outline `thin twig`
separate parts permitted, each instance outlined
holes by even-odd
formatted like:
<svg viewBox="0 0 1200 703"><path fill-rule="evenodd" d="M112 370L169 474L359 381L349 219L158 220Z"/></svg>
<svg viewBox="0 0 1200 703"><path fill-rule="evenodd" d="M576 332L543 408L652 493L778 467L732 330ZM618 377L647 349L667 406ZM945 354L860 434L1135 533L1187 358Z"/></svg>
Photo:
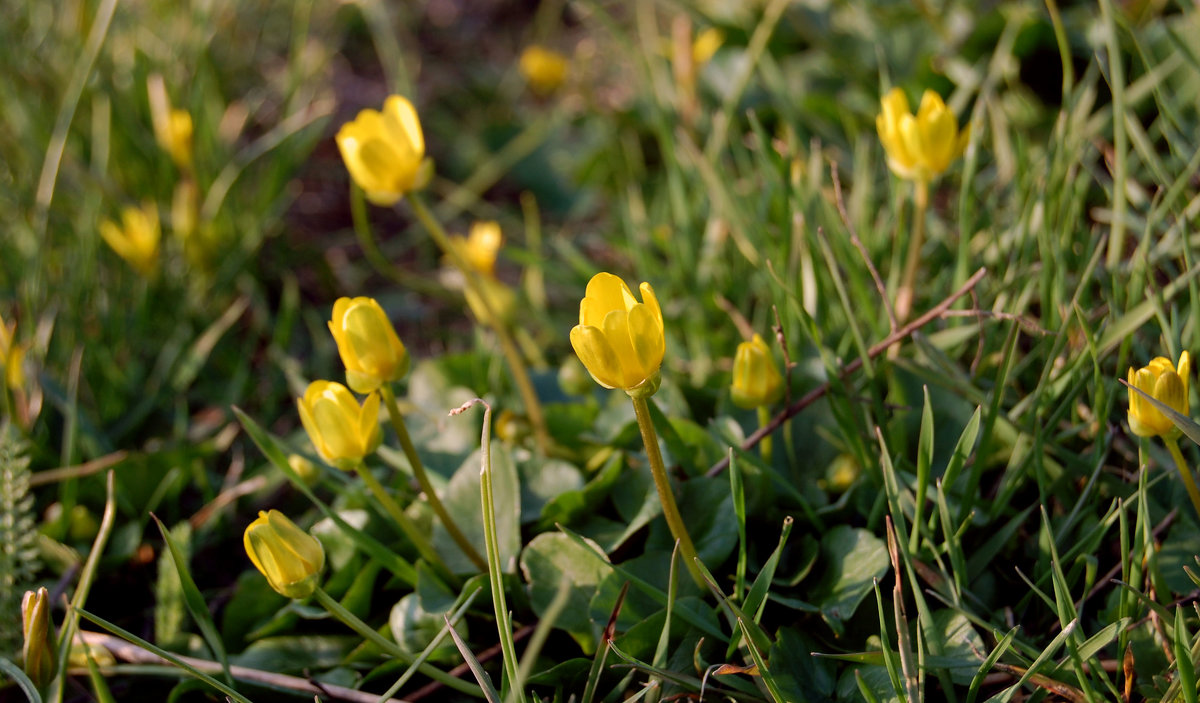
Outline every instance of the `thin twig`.
<svg viewBox="0 0 1200 703"><path fill-rule="evenodd" d="M922 315L891 334L887 338L868 349L867 357L875 358L925 325L943 315L955 301L968 293L988 272L984 266L978 270L957 290L948 297ZM832 381L827 381L806 394L779 413L768 423L752 434L742 443L741 450L748 451L758 444L762 439L773 432L786 421L825 395L832 386ZM836 380L840 382L859 369L863 363L863 357L859 356L843 367ZM705 474L709 477L719 475L728 465L729 459L727 455L711 467Z"/></svg>
<svg viewBox="0 0 1200 703"><path fill-rule="evenodd" d="M865 263L875 284L889 321L889 332L894 333L900 325L891 301L887 294L885 286L878 272L865 247L858 235L845 207L842 194L837 162L831 159L830 161L832 181L837 209L846 227L853 245L857 248Z"/></svg>
<svg viewBox="0 0 1200 703"><path fill-rule="evenodd" d="M77 478L101 472L121 462L129 456L129 452L120 450L85 463L35 472L31 475L29 483L31 487L52 483L70 478Z"/></svg>
<svg viewBox="0 0 1200 703"><path fill-rule="evenodd" d="M378 703L379 695L326 683L318 684L303 678L235 665L230 665L229 672L234 679L258 684L330 697L355 703ZM132 663L160 665L179 671L176 667L166 660L131 643L109 634L82 630L78 635L86 645L103 647L116 658ZM222 670L220 663L176 654L179 660L200 671L209 674L220 674ZM391 698L383 703L410 703L403 699Z"/></svg>
<svg viewBox="0 0 1200 703"><path fill-rule="evenodd" d="M714 294L714 301L717 306L728 315L745 341L750 341L755 333L754 329L745 316L727 299L718 293Z"/></svg>
<svg viewBox="0 0 1200 703"><path fill-rule="evenodd" d="M794 365L789 353L786 335L777 306L773 305L772 312L775 319L775 324L773 331L781 350L785 361L784 368L785 382L784 386L785 394L785 404L791 404L791 374Z"/></svg>

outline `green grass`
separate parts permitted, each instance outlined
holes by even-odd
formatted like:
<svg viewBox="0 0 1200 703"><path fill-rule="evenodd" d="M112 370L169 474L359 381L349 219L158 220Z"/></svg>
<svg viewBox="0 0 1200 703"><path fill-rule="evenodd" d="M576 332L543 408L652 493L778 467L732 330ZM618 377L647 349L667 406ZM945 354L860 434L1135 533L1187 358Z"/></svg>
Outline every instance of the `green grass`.
<svg viewBox="0 0 1200 703"><path fill-rule="evenodd" d="M1200 348L1194 232L1200 219L1200 13L1192 3L794 3L546 2L526 8L444 3L75 3L9 3L0 20L0 315L27 349L24 384L5 393L0 525L0 564L21 563L0 593L0 622L12 623L24 588L58 587L54 620L149 639L188 669L118 655L74 660L41 699L212 697L222 685L253 701L313 696L298 680L413 699L663 700L823 701L1196 700L1195 569L1200 524L1163 442L1135 437L1127 424L1126 369ZM396 394L413 442L446 509L501 572L480 573L439 524L391 430L367 465L456 574L447 580L399 533L358 476L322 466L299 424L294 399L311 379L342 380L343 370L325 323L339 295L376 297L413 355L413 370ZM506 235L497 275L519 295L512 335L545 410L552 447L541 453L494 329L475 323L455 276L410 206L362 207L332 139L338 127L393 91L413 98L436 171L423 200L450 233L465 233L474 219L498 219ZM651 413L685 522L711 580L703 590L675 555L628 399L595 385L577 365L567 338L588 278L600 270L652 284L663 308L667 350ZM931 185L912 319L938 311L913 330L891 319L913 225L912 185L890 174L874 125L881 94L936 89L973 134L965 155ZM243 555L240 535L259 509L278 508L323 540L327 565L321 585L340 615L276 595ZM756 331L791 365L769 462L747 441L760 419L730 402L729 373L737 343ZM147 281L103 243L97 224L150 200L164 219L160 273ZM179 170L154 139L147 85L156 79L195 122L193 175ZM521 48L536 41L573 57L567 85L550 97L531 96L515 65ZM673 73L671 38L719 26L726 41L688 91ZM495 409L486 512L480 486L480 419L446 414L478 396ZM176 189L189 178L198 187L196 240L182 241L171 213ZM22 633L0 637L0 696L28 697L29 682L11 676ZM495 589L502 587L514 637L498 638ZM289 452L311 457L320 469L304 477L286 464ZM381 635L387 647L338 623L350 616ZM34 517L35 548L9 534Z"/></svg>

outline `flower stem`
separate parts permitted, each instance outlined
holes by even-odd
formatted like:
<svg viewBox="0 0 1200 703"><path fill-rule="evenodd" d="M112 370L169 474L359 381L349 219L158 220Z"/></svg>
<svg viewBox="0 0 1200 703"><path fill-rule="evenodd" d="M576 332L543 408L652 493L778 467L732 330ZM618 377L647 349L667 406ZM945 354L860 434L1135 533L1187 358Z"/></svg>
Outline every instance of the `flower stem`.
<svg viewBox="0 0 1200 703"><path fill-rule="evenodd" d="M677 540L684 562L693 578L703 591L707 591L708 585L697 563L698 554L682 520L665 468L658 442L658 438L649 411L647 398L631 397L637 420L643 440L655 485L662 504L664 516L673 537Z"/></svg>
<svg viewBox="0 0 1200 703"><path fill-rule="evenodd" d="M503 584L496 523L492 480L493 476L490 453L491 431L491 406L481 400L475 400L484 406L484 417L481 441L482 462L480 475L482 515L488 564L489 580L505 672L510 692L507 701L515 694L516 700L522 703L526 702L518 665L512 633L511 616L507 607Z"/></svg>
<svg viewBox="0 0 1200 703"><path fill-rule="evenodd" d="M1200 492L1190 470L1185 461L1179 448L1177 439L1169 439L1164 437L1164 443L1175 462L1198 518L1200 518Z"/></svg>
<svg viewBox="0 0 1200 703"><path fill-rule="evenodd" d="M384 637L348 610L318 586L314 592L315 599L334 617L387 654L407 663L413 662L415 657L401 649L398 645ZM482 691L479 687L440 670L428 664L423 663L418 667L419 671L432 679L458 691L472 695L482 697Z"/></svg>
<svg viewBox="0 0 1200 703"><path fill-rule="evenodd" d="M466 285L480 302L488 319L482 321L493 328L521 396L534 431L535 439L542 454L546 454L550 446L549 436L543 412L524 362L508 328L500 317L478 278L479 274L469 266L460 253L453 245L441 224L430 211L419 193L410 193L408 198L414 213L422 223L437 245L463 276Z"/></svg>
<svg viewBox="0 0 1200 703"><path fill-rule="evenodd" d="M769 433L760 441L760 448L762 461L769 466L772 462L772 439ZM766 426L772 419L770 411L766 406L760 406L757 410L758 419L760 428Z"/></svg>
<svg viewBox="0 0 1200 703"><path fill-rule="evenodd" d="M366 467L364 463L360 462L354 466L356 472L403 533L411 540L421 556L450 584L456 589L460 584L458 578L454 575L434 549L427 537L422 533L375 477Z"/></svg>
<svg viewBox="0 0 1200 703"><path fill-rule="evenodd" d="M898 323L902 324L907 320L912 308L916 272L920 258L920 252L923 246L925 219L928 200L928 184L924 181L914 181L914 201L913 220L907 257L901 285L896 298L895 312Z"/></svg>
<svg viewBox="0 0 1200 703"><path fill-rule="evenodd" d="M449 535L460 549L480 571L486 570L487 563L457 525L440 500L432 484L407 430L406 425L397 405L395 395L389 384L383 384L380 390L394 430L421 489L424 493L427 501Z"/></svg>

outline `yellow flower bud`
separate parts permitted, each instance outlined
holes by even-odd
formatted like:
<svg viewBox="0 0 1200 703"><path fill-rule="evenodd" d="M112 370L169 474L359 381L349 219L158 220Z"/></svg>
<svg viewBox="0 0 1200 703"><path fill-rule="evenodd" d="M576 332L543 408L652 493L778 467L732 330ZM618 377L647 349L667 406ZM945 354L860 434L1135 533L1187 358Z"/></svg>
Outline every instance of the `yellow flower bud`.
<svg viewBox="0 0 1200 703"><path fill-rule="evenodd" d="M393 94L385 100L382 112L370 109L361 110L354 121L342 125L335 137L348 171L353 179L364 191L368 200L376 205L389 206L399 201L405 193L421 188L431 174L428 168L423 168L425 148L422 130L416 110L406 98Z"/></svg>
<svg viewBox="0 0 1200 703"><path fill-rule="evenodd" d="M776 365L769 348L760 335L754 334L752 341L739 343L736 353L733 368L731 394L733 402L740 408L751 409L774 404L782 397L784 390L784 379Z"/></svg>
<svg viewBox="0 0 1200 703"><path fill-rule="evenodd" d="M877 130L886 153L889 166L894 173L901 178L927 183L945 171L964 151L970 136L970 125L959 131L956 118L936 92L926 89L916 115L911 114L906 94L899 88L894 88L881 99L882 111L877 117Z"/></svg>
<svg viewBox="0 0 1200 703"><path fill-rule="evenodd" d="M44 586L35 591L26 591L22 600L21 610L24 641L22 653L24 671L38 688L45 687L54 676L56 669L56 651L49 610L50 606L49 593Z"/></svg>
<svg viewBox="0 0 1200 703"><path fill-rule="evenodd" d="M692 44L692 60L694 65L698 67L709 61L723 44L725 37L723 32L719 28L710 27L699 33Z"/></svg>
<svg viewBox="0 0 1200 703"><path fill-rule="evenodd" d="M565 55L534 44L524 49L519 59L519 68L522 75L536 94L544 96L553 93L565 82L569 68L569 61Z"/></svg>
<svg viewBox="0 0 1200 703"><path fill-rule="evenodd" d="M339 468L349 470L377 448L381 440L381 432L378 420L380 401L378 394L371 392L361 407L348 389L339 383L326 381L313 381L308 387L303 397L296 399L302 423L319 455L327 462Z"/></svg>
<svg viewBox="0 0 1200 703"><path fill-rule="evenodd" d="M302 530L283 514L275 509L265 512L259 511L259 517L248 526L244 534L244 547L253 564L264 576L272 588L285 597L297 599L309 597L314 591L325 561L324 549L318 540Z"/></svg>
<svg viewBox="0 0 1200 703"><path fill-rule="evenodd" d="M1189 415L1190 359L1188 352L1184 351L1180 357L1178 368L1166 357L1156 357L1145 367L1136 370L1131 367L1128 371L1127 380L1129 384L1184 415ZM1149 437L1157 436L1168 437L1177 436L1179 432L1171 420L1138 393L1130 391L1128 419L1131 430L1138 436Z"/></svg>
<svg viewBox="0 0 1200 703"><path fill-rule="evenodd" d="M151 277L157 272L161 231L157 207L152 203L148 202L141 207L125 207L122 212L122 222L120 226L109 220L101 222L99 228L100 234L109 246L143 276Z"/></svg>
<svg viewBox="0 0 1200 703"><path fill-rule="evenodd" d="M15 390L23 388L25 384L25 380L23 367L26 348L24 344L19 344L15 342L16 322L12 321L6 325L2 317L0 317L0 369L3 369L3 381L10 389Z"/></svg>
<svg viewBox="0 0 1200 703"><path fill-rule="evenodd" d="M328 323L346 370L347 383L355 392L368 393L377 389L383 383L402 379L410 369L410 357L390 321L376 300L366 297L347 298L343 296L335 302L332 318Z"/></svg>
<svg viewBox="0 0 1200 703"><path fill-rule="evenodd" d="M314 463L307 458L298 454L290 454L287 458L288 465L299 477L306 485L311 486L315 485L320 477L320 470Z"/></svg>
<svg viewBox="0 0 1200 703"><path fill-rule="evenodd" d="M502 231L498 223L494 221L480 221L473 224L467 237L456 236L452 238L454 245L472 269L485 276L493 276L497 257L503 241Z"/></svg>
<svg viewBox="0 0 1200 703"><path fill-rule="evenodd" d="M192 161L193 120L189 112L182 109L171 109L161 128L158 123L154 124L156 140L160 146L172 159L180 169L190 168Z"/></svg>
<svg viewBox="0 0 1200 703"><path fill-rule="evenodd" d="M580 308L579 324L571 330L570 341L576 353L595 381L606 388L621 388L632 395L645 396L653 394L659 386L659 371L665 351L664 325L660 307L650 284L643 282L640 287L643 302L638 302L622 279L609 273L598 273L589 281Z"/></svg>

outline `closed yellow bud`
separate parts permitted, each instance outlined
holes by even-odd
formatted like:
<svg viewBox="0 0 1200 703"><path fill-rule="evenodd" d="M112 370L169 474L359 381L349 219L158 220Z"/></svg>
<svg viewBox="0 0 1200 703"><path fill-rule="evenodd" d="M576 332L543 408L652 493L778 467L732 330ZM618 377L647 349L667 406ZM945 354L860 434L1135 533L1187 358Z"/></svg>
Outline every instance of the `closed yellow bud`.
<svg viewBox="0 0 1200 703"><path fill-rule="evenodd" d="M533 45L525 48L519 59L519 68L522 75L536 94L544 96L554 92L565 82L569 68L569 61L563 54L537 45Z"/></svg>
<svg viewBox="0 0 1200 703"><path fill-rule="evenodd" d="M49 594L45 587L41 587L36 591L25 591L21 607L24 642L22 651L24 671L35 685L41 688L47 685L54 676L57 664L54 637L51 627Z"/></svg>
<svg viewBox="0 0 1200 703"><path fill-rule="evenodd" d="M502 230L496 221L480 221L473 224L467 237L454 236L452 241L470 267L479 273L486 276L493 276L498 253L503 242Z"/></svg>
<svg viewBox="0 0 1200 703"><path fill-rule="evenodd" d="M288 465L307 486L315 486L320 477L320 469L311 461L307 458L298 454L290 454L287 458Z"/></svg>
<svg viewBox="0 0 1200 703"><path fill-rule="evenodd" d="M144 277L151 277L157 272L161 231L157 207L149 202L140 207L127 207L123 209L121 226L109 220L101 222L99 228L101 236L110 247Z"/></svg>
<svg viewBox="0 0 1200 703"><path fill-rule="evenodd" d="M309 597L314 591L325 561L324 549L318 540L302 530L283 514L275 509L266 512L260 511L257 519L248 526L244 534L244 547L253 564L264 576L272 588L283 596L296 599Z"/></svg>
<svg viewBox="0 0 1200 703"><path fill-rule="evenodd" d="M911 114L906 94L899 88L894 88L881 99L882 112L877 116L877 130L887 156L888 165L895 174L902 178L927 183L948 169L953 162L962 155L969 139L970 125L959 132L956 118L936 92L926 89L916 115Z"/></svg>
<svg viewBox="0 0 1200 703"><path fill-rule="evenodd" d="M733 402L741 408L750 409L772 405L782 397L784 390L784 379L776 365L769 348L760 335L755 334L750 342L740 342L736 352L733 368L731 394Z"/></svg>
<svg viewBox="0 0 1200 703"><path fill-rule="evenodd" d="M692 60L694 65L698 67L709 61L724 42L725 37L723 32L717 28L711 27L699 33L692 44Z"/></svg>
<svg viewBox="0 0 1200 703"><path fill-rule="evenodd" d="M171 109L160 130L159 126L156 122L156 140L160 146L172 159L179 168L184 169L190 168L192 160L193 121L189 112L182 109Z"/></svg>
<svg viewBox="0 0 1200 703"><path fill-rule="evenodd" d="M1190 356L1186 351L1181 354L1178 367L1165 357L1156 357L1145 367L1136 370L1131 367L1128 371L1127 380L1129 384L1184 415L1189 415ZM1168 437L1178 436L1179 432L1171 420L1138 393L1130 391L1128 419L1131 430L1138 436L1149 437L1157 436Z"/></svg>
<svg viewBox="0 0 1200 703"><path fill-rule="evenodd" d="M640 285L643 301L639 303L622 279L609 273L598 273L589 281L580 308L579 324L570 331L571 344L582 362L596 382L607 388L619 388L639 397L651 395L657 390L660 379L659 371L665 351L664 325L660 307L651 285L644 282Z"/></svg>
<svg viewBox="0 0 1200 703"><path fill-rule="evenodd" d="M425 148L422 130L416 110L406 98L393 94L385 100L382 112L370 109L361 110L354 121L342 125L336 135L336 141L348 171L353 179L364 191L368 200L376 205L389 206L399 201L405 193L422 188L429 175L428 169L423 167Z"/></svg>
<svg viewBox="0 0 1200 703"><path fill-rule="evenodd" d="M410 369L410 357L390 321L377 301L368 297L342 298L335 302L332 317L328 324L346 370L347 383L355 392L368 393L377 389L383 383L402 379Z"/></svg>
<svg viewBox="0 0 1200 703"><path fill-rule="evenodd" d="M319 455L328 463L344 470L351 469L377 448L382 438L378 420L380 401L378 394L371 392L361 406L346 387L336 382L314 381L308 387L303 397L296 399L302 423Z"/></svg>

